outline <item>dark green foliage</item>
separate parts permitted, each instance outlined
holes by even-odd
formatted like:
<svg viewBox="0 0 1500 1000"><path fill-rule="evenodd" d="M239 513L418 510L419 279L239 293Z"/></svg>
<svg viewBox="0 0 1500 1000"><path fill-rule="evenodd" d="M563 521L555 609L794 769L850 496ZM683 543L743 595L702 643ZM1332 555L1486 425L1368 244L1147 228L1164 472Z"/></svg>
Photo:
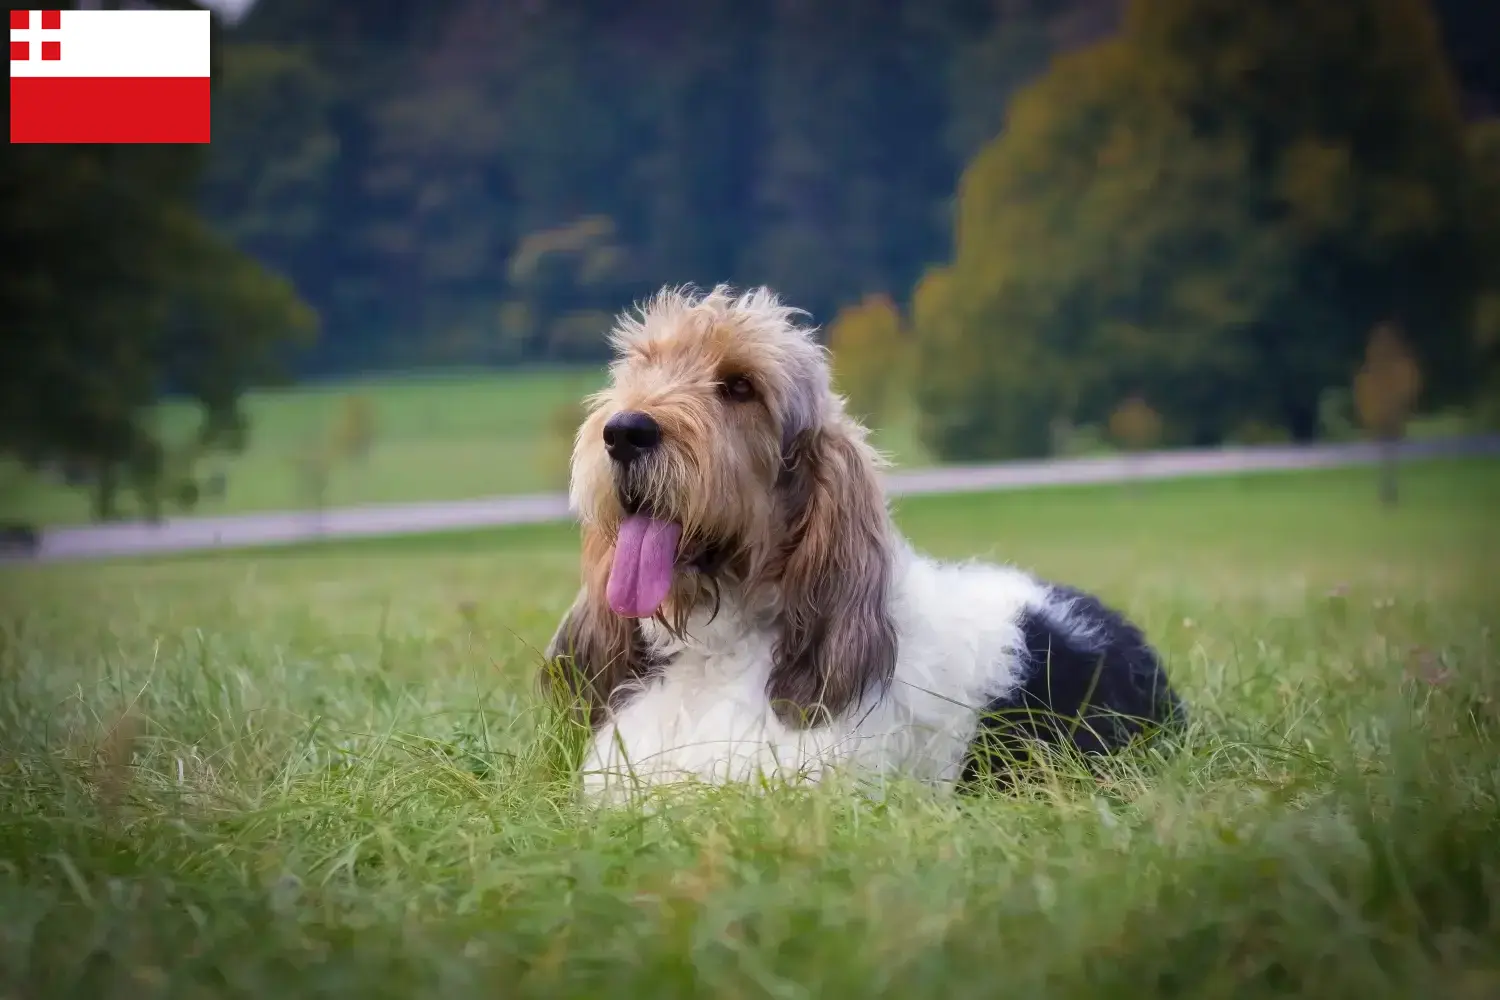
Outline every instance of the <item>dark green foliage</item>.
<svg viewBox="0 0 1500 1000"><path fill-rule="evenodd" d="M290 362L303 375L436 365L600 361L610 313L664 283L769 282L821 324L876 291L915 311L922 374L914 388L929 443L948 458L1047 453L1060 421L1099 423L1120 398L1145 394L1177 440L1219 441L1252 422L1308 434L1323 390L1348 383L1365 330L1392 316L1410 330L1436 405L1467 399L1481 370L1472 352L1496 353L1500 295L1472 302L1476 281L1497 289L1493 186L1465 176L1462 124L1434 25L1417 0L1293 5L1277 16L1247 4L1154 0L1134 4L1124 38L1056 59L1117 32L1123 0L657 0L603 7L578 0L259 1L241 25L216 27L214 141L205 163L188 150L18 150L2 169L9 255L26 261L4 278L16 340L6 375L18 388L0 403L6 452L93 466L103 509L124 480L153 495L202 449L234 445L243 432L233 402L282 331L308 325L287 287L240 256L241 249L286 279L319 313L323 335ZM167 448L148 424L149 404L167 388L203 399L203 434ZM906 293L957 238L941 317ZM1482 45L1459 32L1448 40L1466 80L1483 89ZM1468 146L1493 151L1476 124Z"/></svg>
<svg viewBox="0 0 1500 1000"><path fill-rule="evenodd" d="M1470 217L1475 229L1484 267L1482 278L1483 289L1475 305L1473 323L1481 383L1478 409L1481 419L1491 427L1500 427L1500 119L1490 119L1471 126L1469 130L1469 146L1477 168L1475 182L1471 190Z"/></svg>
<svg viewBox="0 0 1500 1000"><path fill-rule="evenodd" d="M665 283L770 283L822 323L869 292L909 289L927 262L942 254L955 176L972 149L998 129L1006 98L1056 50L1109 23L1118 0L1071 0L1059 4L915 0L838 0L815 4L777 0L658 0L615 6L556 0L501 4L480 0L345 5L329 0L260 0L242 26L226 34L209 197L213 213L247 248L289 275L320 312L325 333L302 365L309 372L451 364L602 359L604 316ZM607 223L609 255L550 254L524 268L536 239Z"/></svg>
<svg viewBox="0 0 1500 1000"><path fill-rule="evenodd" d="M0 374L0 453L32 466L59 464L82 470L94 493L97 517L113 516L121 488L131 488L148 514L155 515L168 500L191 501L196 492L187 482L196 455L208 450L240 447L245 431L237 400L249 382L269 374L274 349L285 335L311 329L312 319L285 281L264 271L206 227L193 205L202 154L192 147L14 146L0 168L0 245L8 262L0 286L8 332ZM203 418L190 438L164 442L154 422L154 403L169 389L198 401Z"/></svg>
<svg viewBox="0 0 1500 1000"><path fill-rule="evenodd" d="M1222 0L1135 0L1119 37L1060 59L1015 101L1006 130L974 157L960 189L955 252L941 314L917 321L928 391L921 393L930 443L945 456L972 458L1035 453L1039 427L1052 417L1096 423L1121 396L1138 391L1158 402L1167 424L1188 441L1212 443L1251 423L1275 426L1302 440L1316 432L1319 395L1329 386L1348 383L1371 325L1395 317L1408 329L1437 405L1465 399L1473 389L1473 338L1468 332L1484 259L1471 196L1476 166L1466 147L1460 104L1430 13L1419 0L1363 0L1335 5L1305 0L1272 8Z"/></svg>
<svg viewBox="0 0 1500 1000"><path fill-rule="evenodd" d="M656 0L607 8L571 0L340 4L328 0L260 0L244 24L226 36L209 205L237 241L290 276L323 316L324 336L300 366L310 373L413 366L602 360L609 313L665 283L769 282L821 324L873 292L906 293L954 235L970 234L954 268L969 315L948 332L1009 373L969 364L959 380L936 374L942 350L925 350L928 437L945 456L1047 452L1056 419L1101 422L1118 399L1144 391L1182 441L1219 441L1253 422L1305 437L1316 428L1318 394L1349 379L1365 332L1377 318L1399 314L1421 346L1436 405L1467 397L1472 368L1460 330L1473 256L1452 225L1464 217L1459 104L1433 20L1417 0L1293 6L1274 16L1232 3L1136 3L1123 40L1059 62L1055 57L1118 35L1127 13L1125 0L701 0ZM1468 66L1477 44L1453 36L1449 48ZM954 211L954 183L966 165L969 179Z"/></svg>

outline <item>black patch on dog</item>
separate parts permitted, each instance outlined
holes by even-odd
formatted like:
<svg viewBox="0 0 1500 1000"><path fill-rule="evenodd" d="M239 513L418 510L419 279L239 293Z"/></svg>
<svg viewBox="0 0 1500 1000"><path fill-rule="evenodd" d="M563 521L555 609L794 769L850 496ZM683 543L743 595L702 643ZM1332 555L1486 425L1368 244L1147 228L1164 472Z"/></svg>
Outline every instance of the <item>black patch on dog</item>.
<svg viewBox="0 0 1500 1000"><path fill-rule="evenodd" d="M1027 763L1037 742L1060 746L1071 745L1084 754L1102 755L1117 751L1141 735L1182 725L1186 715L1184 706L1170 686L1158 656L1137 627L1093 596L1069 587L1051 586L1051 598L1046 607L1029 609L1020 620L1025 645L1021 687L987 704L965 761L961 784L974 788L989 780L1007 786Z"/></svg>

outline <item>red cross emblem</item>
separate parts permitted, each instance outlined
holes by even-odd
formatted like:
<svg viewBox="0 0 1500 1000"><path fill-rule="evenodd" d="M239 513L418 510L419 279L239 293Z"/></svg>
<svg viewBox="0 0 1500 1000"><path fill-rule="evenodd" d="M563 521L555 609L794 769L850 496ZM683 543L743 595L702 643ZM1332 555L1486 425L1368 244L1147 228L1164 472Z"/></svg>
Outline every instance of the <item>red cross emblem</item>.
<svg viewBox="0 0 1500 1000"><path fill-rule="evenodd" d="M61 40L48 40L44 33L61 31L60 10L39 10L39 28L32 28L31 19L33 12L26 10L11 10L9 14L11 35L10 46L10 61L26 61L31 59L31 40L27 38L17 39L16 34L21 31L30 36L37 36L40 60L55 61L61 58Z"/></svg>

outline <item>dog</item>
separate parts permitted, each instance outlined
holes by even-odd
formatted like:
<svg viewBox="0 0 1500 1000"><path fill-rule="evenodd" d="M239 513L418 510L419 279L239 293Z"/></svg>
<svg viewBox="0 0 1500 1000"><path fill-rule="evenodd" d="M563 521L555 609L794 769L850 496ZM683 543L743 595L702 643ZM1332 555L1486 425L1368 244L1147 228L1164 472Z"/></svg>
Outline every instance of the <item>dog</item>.
<svg viewBox="0 0 1500 1000"><path fill-rule="evenodd" d="M670 287L615 320L608 386L590 398L571 453L569 503L581 526L582 586L545 649L544 687L567 698L592 731L582 776L586 795L613 801L667 782L814 782L838 768L866 777L899 775L964 789L1013 779L1038 742L1101 756L1186 718L1158 656L1137 627L1093 596L1003 565L942 563L916 552L891 521L880 480L883 461L831 385L828 355L798 311L764 287L741 293L722 285L709 292Z"/></svg>

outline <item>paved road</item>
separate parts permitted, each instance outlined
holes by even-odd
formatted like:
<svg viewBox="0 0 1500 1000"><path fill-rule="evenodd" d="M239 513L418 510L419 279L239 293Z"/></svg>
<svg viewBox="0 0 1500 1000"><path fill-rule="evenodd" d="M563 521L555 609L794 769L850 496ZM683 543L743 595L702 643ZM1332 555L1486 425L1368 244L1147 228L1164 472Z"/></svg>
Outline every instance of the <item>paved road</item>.
<svg viewBox="0 0 1500 1000"><path fill-rule="evenodd" d="M278 512L235 516L174 518L155 524L132 522L46 529L29 561L66 561L201 550L247 548L328 540L415 534L565 520L570 516L564 495L549 494L484 498L469 501L361 507L309 512ZM1157 452L1128 457L1108 457L947 467L891 474L887 478L887 492L894 496L992 491L1045 486L1178 478L1259 471L1309 469L1370 464L1378 457L1373 445L1363 443ZM1467 456L1500 456L1500 436L1405 442L1400 451L1407 460ZM28 561L26 557L0 555L0 561Z"/></svg>

